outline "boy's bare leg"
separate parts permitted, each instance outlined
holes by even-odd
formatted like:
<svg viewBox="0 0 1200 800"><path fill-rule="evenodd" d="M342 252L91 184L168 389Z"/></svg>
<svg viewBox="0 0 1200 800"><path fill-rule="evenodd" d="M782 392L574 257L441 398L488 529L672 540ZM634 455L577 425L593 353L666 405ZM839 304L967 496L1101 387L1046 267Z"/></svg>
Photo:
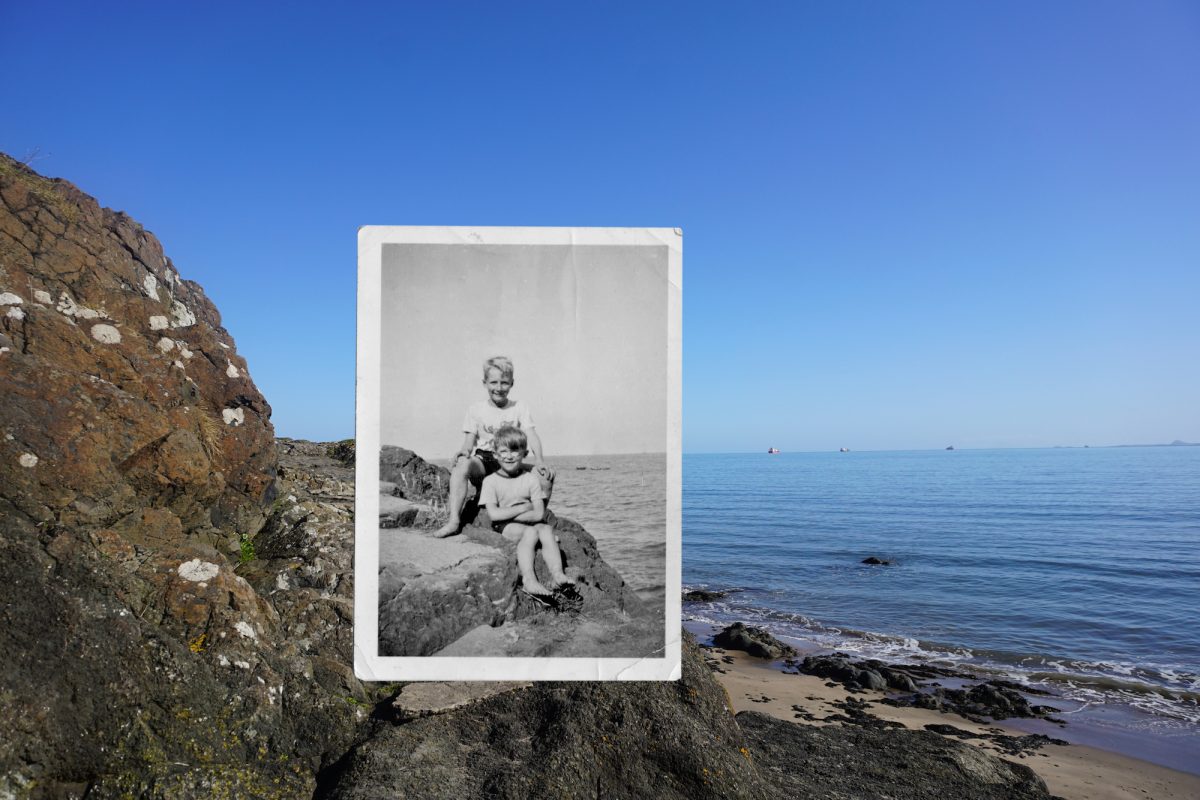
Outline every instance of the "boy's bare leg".
<svg viewBox="0 0 1200 800"><path fill-rule="evenodd" d="M518 563L524 589L531 594L538 595L550 595L551 591L538 581L534 572L534 552L539 539L539 535L536 527L526 526L520 526L525 529L517 548ZM506 531L512 529L510 524Z"/></svg>
<svg viewBox="0 0 1200 800"><path fill-rule="evenodd" d="M449 497L447 507L450 513L447 523L432 534L435 538L443 538L457 534L461 526L461 513L466 501L468 481L481 479L485 473L485 468L480 460L472 456L458 459L451 472L449 483Z"/></svg>
<svg viewBox="0 0 1200 800"><path fill-rule="evenodd" d="M561 554L553 529L547 524L542 523L536 526L538 538L542 545L542 557L550 573L552 588L556 589L564 585L576 583L575 581L567 576L563 570Z"/></svg>

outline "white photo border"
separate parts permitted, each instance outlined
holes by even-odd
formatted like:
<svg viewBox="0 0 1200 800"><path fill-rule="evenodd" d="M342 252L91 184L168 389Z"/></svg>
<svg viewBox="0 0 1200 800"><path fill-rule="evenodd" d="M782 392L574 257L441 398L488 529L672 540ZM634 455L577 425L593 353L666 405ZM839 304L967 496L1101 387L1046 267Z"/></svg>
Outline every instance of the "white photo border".
<svg viewBox="0 0 1200 800"><path fill-rule="evenodd" d="M356 432L354 667L357 678L368 681L678 680L681 675L681 445L682 423L682 230L678 228L466 227L442 226L362 226L358 233ZM440 657L387 657L378 655L379 598L378 593L379 547L378 507L379 457L381 441L381 400L382 255L384 244L567 245L664 246L668 248L666 490L666 529L664 645L661 657L623 658Z"/></svg>

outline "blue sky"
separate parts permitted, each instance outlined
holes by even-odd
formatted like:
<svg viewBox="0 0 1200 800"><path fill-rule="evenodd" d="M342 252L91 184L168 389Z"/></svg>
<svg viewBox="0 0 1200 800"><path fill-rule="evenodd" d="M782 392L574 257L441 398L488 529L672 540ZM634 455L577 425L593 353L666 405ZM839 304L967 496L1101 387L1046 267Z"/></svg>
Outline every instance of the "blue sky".
<svg viewBox="0 0 1200 800"><path fill-rule="evenodd" d="M1200 441L1200 7L1193 2L1093 2L676 4L425 3L366 5L192 3L7 3L0 5L0 65L6 78L0 149L81 187L112 208L125 210L158 236L184 277L198 281L220 309L284 435L327 440L353 435L356 229L363 224L675 225L684 228L684 450L691 451L886 449Z"/></svg>

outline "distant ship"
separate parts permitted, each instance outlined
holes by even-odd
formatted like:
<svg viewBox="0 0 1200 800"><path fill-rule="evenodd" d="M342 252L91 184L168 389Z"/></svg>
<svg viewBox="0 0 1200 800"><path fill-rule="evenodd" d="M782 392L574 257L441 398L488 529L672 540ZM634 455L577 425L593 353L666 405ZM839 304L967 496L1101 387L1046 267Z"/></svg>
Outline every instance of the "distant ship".
<svg viewBox="0 0 1200 800"><path fill-rule="evenodd" d="M779 454L780 450L777 448L772 447L767 450L768 454Z"/></svg>
<svg viewBox="0 0 1200 800"><path fill-rule="evenodd" d="M839 449L839 452L846 453L851 451L847 448L843 447Z"/></svg>
<svg viewBox="0 0 1200 800"><path fill-rule="evenodd" d="M945 450L949 451L953 451L955 449L953 445L952 445L945 447Z"/></svg>

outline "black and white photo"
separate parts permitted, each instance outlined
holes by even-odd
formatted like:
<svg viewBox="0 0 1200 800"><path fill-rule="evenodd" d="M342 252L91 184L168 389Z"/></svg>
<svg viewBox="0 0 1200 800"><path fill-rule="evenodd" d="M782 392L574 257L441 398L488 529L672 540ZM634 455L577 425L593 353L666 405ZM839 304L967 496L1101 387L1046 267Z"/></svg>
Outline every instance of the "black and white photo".
<svg viewBox="0 0 1200 800"><path fill-rule="evenodd" d="M682 234L678 229L367 227L360 229L356 543L356 671L362 678L411 680L668 679L678 676L680 551L680 326Z"/></svg>

